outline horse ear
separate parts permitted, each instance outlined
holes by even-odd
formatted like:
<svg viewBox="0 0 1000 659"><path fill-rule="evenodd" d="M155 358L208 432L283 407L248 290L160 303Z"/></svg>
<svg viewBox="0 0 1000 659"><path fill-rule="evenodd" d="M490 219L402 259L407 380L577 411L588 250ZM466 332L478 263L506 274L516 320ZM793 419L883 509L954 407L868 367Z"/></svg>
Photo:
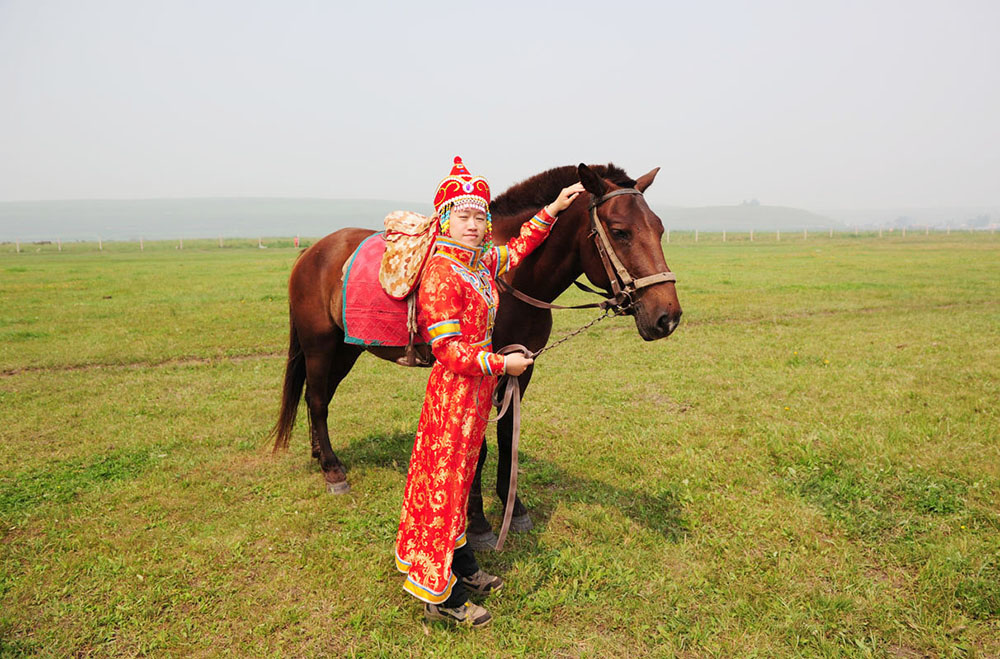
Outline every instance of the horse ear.
<svg viewBox="0 0 1000 659"><path fill-rule="evenodd" d="M588 167L581 162L578 167L579 178L585 189L592 194L599 197L604 195L607 189L606 185L599 175L595 173Z"/></svg>
<svg viewBox="0 0 1000 659"><path fill-rule="evenodd" d="M660 168L658 167L639 178L636 182L635 187L638 191L643 192L651 185L657 174Z"/></svg>

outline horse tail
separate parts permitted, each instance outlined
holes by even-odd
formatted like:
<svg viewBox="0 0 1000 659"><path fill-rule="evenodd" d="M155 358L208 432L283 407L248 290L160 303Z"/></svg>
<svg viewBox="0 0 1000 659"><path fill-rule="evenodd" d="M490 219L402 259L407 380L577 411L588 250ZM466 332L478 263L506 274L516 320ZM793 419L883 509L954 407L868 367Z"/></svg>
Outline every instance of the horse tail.
<svg viewBox="0 0 1000 659"><path fill-rule="evenodd" d="M306 377L306 370L305 357L300 344L294 322L290 321L290 333L288 353L284 378L280 412L278 420L270 433L275 439L273 450L287 449L296 418L301 397Z"/></svg>

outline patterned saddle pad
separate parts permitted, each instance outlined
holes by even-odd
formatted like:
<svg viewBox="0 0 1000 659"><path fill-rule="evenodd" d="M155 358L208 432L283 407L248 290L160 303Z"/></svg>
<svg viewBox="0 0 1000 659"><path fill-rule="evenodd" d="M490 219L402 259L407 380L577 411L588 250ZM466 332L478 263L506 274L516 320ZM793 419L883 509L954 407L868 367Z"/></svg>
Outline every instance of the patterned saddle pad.
<svg viewBox="0 0 1000 659"><path fill-rule="evenodd" d="M385 248L379 271L379 280L386 293L393 299L404 300L417 285L426 262L433 250L437 225L432 218L408 211L395 211L387 216L384 221L386 230L384 234Z"/></svg>
<svg viewBox="0 0 1000 659"><path fill-rule="evenodd" d="M379 270L386 247L385 235L381 232L372 235L360 244L345 266L343 278L343 320L346 343L368 346L406 346L409 342L407 301L390 298L379 281ZM421 327L415 343L426 343L430 340L425 328Z"/></svg>

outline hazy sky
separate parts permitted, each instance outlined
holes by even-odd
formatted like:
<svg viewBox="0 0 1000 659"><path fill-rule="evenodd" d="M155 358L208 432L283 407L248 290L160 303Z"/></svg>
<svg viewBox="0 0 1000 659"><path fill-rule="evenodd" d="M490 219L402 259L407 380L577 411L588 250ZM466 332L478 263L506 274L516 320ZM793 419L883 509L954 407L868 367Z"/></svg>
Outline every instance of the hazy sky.
<svg viewBox="0 0 1000 659"><path fill-rule="evenodd" d="M428 200L457 153L474 173L488 176L496 193L519 179L555 165L614 161L635 176L661 165L650 202L680 205L728 204L755 197L766 203L814 208L1000 204L1000 3L994 0L814 2L436 2L188 0L0 0L0 200L214 196L293 196Z"/></svg>

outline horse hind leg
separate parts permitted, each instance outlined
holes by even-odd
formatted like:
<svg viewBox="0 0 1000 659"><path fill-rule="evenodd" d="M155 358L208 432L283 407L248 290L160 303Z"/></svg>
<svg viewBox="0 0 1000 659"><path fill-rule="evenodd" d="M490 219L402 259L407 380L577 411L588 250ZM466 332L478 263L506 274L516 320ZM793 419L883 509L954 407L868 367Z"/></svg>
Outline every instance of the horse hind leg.
<svg viewBox="0 0 1000 659"><path fill-rule="evenodd" d="M329 404L339 384L350 370L361 352L360 348L339 343L333 351L320 351L307 356L307 377L306 398L309 411L312 450L313 456L318 458L328 492L335 494L343 494L350 490L345 468L332 449L330 441L328 423Z"/></svg>

